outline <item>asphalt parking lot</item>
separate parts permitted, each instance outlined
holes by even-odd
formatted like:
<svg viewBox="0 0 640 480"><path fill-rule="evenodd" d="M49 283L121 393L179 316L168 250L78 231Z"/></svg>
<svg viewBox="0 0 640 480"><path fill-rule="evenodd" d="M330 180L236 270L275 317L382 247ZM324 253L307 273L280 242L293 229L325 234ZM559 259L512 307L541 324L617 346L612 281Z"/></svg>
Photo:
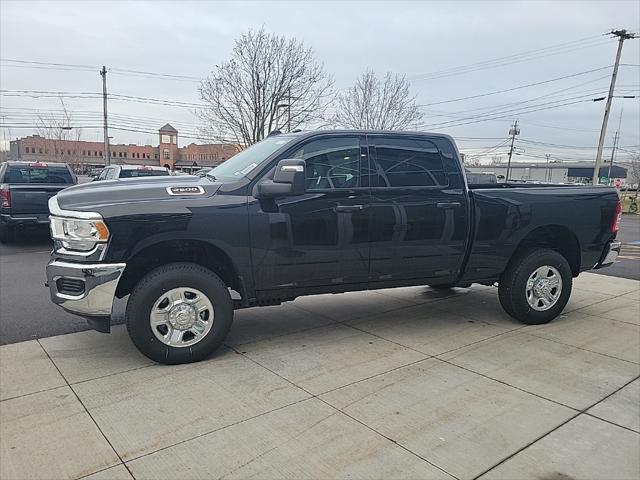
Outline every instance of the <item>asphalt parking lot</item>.
<svg viewBox="0 0 640 480"><path fill-rule="evenodd" d="M235 324L225 347L209 360L192 365L166 366L153 364L135 350L121 325L111 336L89 331L0 346L1 479L45 478L142 479L266 478L559 479L635 479L640 475L640 282L589 273L579 276L566 311L548 326L522 326L502 312L493 287L475 287L444 293L421 287L301 298L281 306L237 311Z"/></svg>

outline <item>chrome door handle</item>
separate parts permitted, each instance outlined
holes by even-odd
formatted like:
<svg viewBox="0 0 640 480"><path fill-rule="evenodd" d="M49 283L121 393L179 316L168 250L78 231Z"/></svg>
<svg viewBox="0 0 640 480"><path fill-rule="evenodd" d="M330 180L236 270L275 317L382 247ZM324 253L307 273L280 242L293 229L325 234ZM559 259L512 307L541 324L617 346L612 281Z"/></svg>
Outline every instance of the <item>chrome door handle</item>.
<svg viewBox="0 0 640 480"><path fill-rule="evenodd" d="M459 202L438 202L437 204L437 208L449 209L454 208L458 208L462 206L463 205Z"/></svg>
<svg viewBox="0 0 640 480"><path fill-rule="evenodd" d="M339 205L334 207L334 211L338 213L360 211L364 209L364 205Z"/></svg>

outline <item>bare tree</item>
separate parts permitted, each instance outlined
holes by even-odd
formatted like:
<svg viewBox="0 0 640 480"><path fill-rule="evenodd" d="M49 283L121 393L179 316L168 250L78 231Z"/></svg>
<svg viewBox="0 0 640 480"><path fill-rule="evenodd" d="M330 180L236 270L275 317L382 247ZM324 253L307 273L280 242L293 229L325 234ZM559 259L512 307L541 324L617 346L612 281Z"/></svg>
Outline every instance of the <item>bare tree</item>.
<svg viewBox="0 0 640 480"><path fill-rule="evenodd" d="M230 59L216 67L209 77L202 81L199 88L200 96L206 106L197 112L205 124L201 134L204 138L222 141L233 141L240 145L248 146L261 140L279 125L285 125L289 131L304 125L314 125L324 121L327 107L334 98L332 78L324 72L323 66L317 62L311 48L306 48L301 41L267 33L261 28L258 32L250 31L244 34L237 40Z"/></svg>
<svg viewBox="0 0 640 480"><path fill-rule="evenodd" d="M55 161L67 163L75 170L79 168L82 156L80 149L80 142L82 134L82 129L74 125L73 116L67 107L63 99L60 97L61 109L59 113L50 112L46 114L39 114L36 123L36 133L45 139L45 146L49 156L55 159Z"/></svg>
<svg viewBox="0 0 640 480"><path fill-rule="evenodd" d="M465 155L463 162L465 166L474 167L480 166L481 165L481 161L480 157L473 155Z"/></svg>
<svg viewBox="0 0 640 480"><path fill-rule="evenodd" d="M496 166L500 166L503 162L503 157L499 155L493 155L491 159L491 165Z"/></svg>
<svg viewBox="0 0 640 480"><path fill-rule="evenodd" d="M423 116L416 102L416 97L410 94L410 84L404 75L393 74L387 71L383 81L379 79L373 71L368 70L358 78L353 86L339 96L339 109L336 115L336 122L341 126L349 128L355 128L389 130L396 130L416 127Z"/></svg>
<svg viewBox="0 0 640 480"><path fill-rule="evenodd" d="M636 198L640 192L640 154L634 154L631 158L628 171L629 171L633 184L636 184Z"/></svg>

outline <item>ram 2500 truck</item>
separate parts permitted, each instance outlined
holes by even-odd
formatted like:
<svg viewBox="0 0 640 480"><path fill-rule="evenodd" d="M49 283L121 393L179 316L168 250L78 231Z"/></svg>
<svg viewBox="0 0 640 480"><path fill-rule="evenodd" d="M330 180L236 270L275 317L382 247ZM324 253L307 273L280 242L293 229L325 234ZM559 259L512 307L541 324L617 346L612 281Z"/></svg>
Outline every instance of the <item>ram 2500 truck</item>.
<svg viewBox="0 0 640 480"><path fill-rule="evenodd" d="M127 297L126 323L131 340L147 357L162 363L183 363L204 359L221 345L231 326L234 309L277 304L307 295L425 284L435 288L498 283L499 300L508 314L527 324L545 324L560 314L569 299L573 278L584 271L612 264L621 246L615 241L621 205L614 189L602 186L502 184L468 185L453 138L441 134L332 130L272 135L237 154L202 177L174 176L101 182L67 188L49 201L54 249L46 270L51 299L65 310L86 317L95 329L109 333L113 299Z"/></svg>

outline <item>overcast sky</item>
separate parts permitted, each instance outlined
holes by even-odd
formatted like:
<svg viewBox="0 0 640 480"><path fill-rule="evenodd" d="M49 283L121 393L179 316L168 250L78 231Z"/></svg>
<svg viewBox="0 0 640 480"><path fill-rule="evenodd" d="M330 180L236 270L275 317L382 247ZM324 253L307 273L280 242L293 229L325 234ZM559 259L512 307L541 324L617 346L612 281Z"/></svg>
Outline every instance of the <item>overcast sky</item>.
<svg viewBox="0 0 640 480"><path fill-rule="evenodd" d="M101 92L100 65L109 67L108 81L110 93L198 104L197 79L209 74L214 65L227 59L239 33L264 26L267 31L295 37L314 49L318 59L334 77L337 88L346 88L368 67L382 74L387 71L406 74L425 113L425 128L457 136L463 151L482 153L500 144L507 136L510 124L517 118L521 126L519 146L524 150L518 159L537 160L550 152L554 158L593 160L605 104L590 99L606 95L616 51L616 41L602 34L616 27L638 32L640 25L640 1L467 2L231 2L69 2L0 0L0 88L6 90ZM181 146L192 141L185 133L197 132L197 121L190 108L110 100L109 109L115 124L150 133L111 130L114 143L157 144L156 129L169 121L182 133ZM39 111L60 109L58 98L33 98L5 91L0 98L0 123L15 126L0 131L0 142L34 132L17 124L32 125ZM610 146L623 107L620 160L640 150L640 100L614 98L606 143ZM617 85L619 95L640 95L640 39L625 41ZM102 140L101 130L89 127L101 125L101 98L66 98L67 107L75 113L84 140ZM87 69L56 70L7 60L97 66ZM178 79L138 76L115 69L132 70L191 77ZM449 101L561 78L570 78L461 101ZM471 68L467 65L510 56L503 61ZM506 153L507 146L499 146L484 156ZM572 146L565 148L542 143Z"/></svg>

